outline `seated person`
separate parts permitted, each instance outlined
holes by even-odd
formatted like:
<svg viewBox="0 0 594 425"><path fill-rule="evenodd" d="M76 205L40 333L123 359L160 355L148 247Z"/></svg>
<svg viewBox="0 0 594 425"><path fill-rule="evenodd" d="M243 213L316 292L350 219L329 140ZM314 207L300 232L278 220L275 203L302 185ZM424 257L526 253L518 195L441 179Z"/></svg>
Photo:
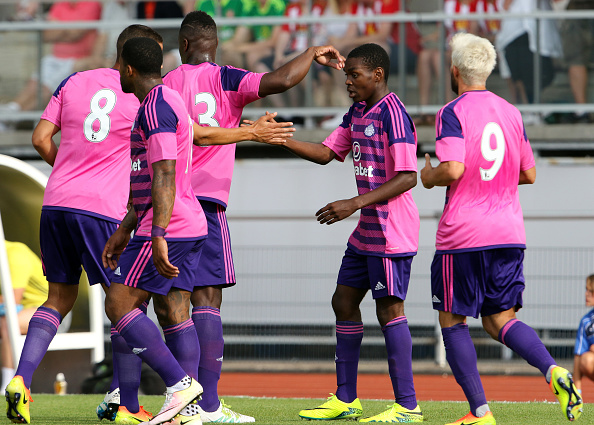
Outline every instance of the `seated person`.
<svg viewBox="0 0 594 425"><path fill-rule="evenodd" d="M574 364L573 379L576 387L581 394L582 386L582 376L594 381L594 309L591 309L581 320L577 333L574 351ZM585 303L587 307L594 307L594 275L589 275L586 280L586 284Z"/></svg>
<svg viewBox="0 0 594 425"><path fill-rule="evenodd" d="M36 310L47 300L48 284L43 272L41 260L24 243L5 241L10 273L18 315L18 319L20 331L23 335L27 333L29 322ZM0 298L0 352L2 368L2 389L6 388L15 373L11 347L8 335L8 327L5 315L6 313L2 298Z"/></svg>
<svg viewBox="0 0 594 425"><path fill-rule="evenodd" d="M37 107L38 87L38 81L41 80L42 100L43 105L47 103L52 93L65 78L80 68L76 62L90 57L98 32L94 29L50 29L43 31L43 42L53 43L52 53L43 57L41 61L41 76L34 75L14 100L4 105L0 105L0 111L25 111L32 110ZM77 2L67 1L53 3L47 17L47 21L90 21L99 20L101 16L101 3L81 1Z"/></svg>

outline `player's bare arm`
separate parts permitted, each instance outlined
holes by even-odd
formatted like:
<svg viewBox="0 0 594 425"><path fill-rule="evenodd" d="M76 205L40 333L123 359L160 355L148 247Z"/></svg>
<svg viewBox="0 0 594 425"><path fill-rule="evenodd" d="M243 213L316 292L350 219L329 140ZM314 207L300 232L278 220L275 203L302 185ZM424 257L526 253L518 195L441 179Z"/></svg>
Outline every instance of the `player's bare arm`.
<svg viewBox="0 0 594 425"><path fill-rule="evenodd" d="M304 52L289 62L274 71L264 74L260 83L259 94L262 97L277 93L281 93L293 87L303 80L307 74L314 60L323 65L338 69L342 69L344 66L345 58L341 55L337 49L332 46L315 46L309 48Z"/></svg>
<svg viewBox="0 0 594 425"><path fill-rule="evenodd" d="M448 186L461 177L465 169L464 164L456 161L451 161L441 162L437 167L433 167L431 163L431 159L429 154L425 154L426 163L424 167L421 171L421 180L425 188L430 189L436 186Z"/></svg>
<svg viewBox="0 0 594 425"><path fill-rule="evenodd" d="M120 256L129 242L131 232L136 228L137 222L137 217L134 210L130 209L118 228L110 237L105 246L102 255L103 266L108 267L112 270L115 270Z"/></svg>
<svg viewBox="0 0 594 425"><path fill-rule="evenodd" d="M519 185L528 184L534 184L536 177L536 169L537 168L533 167L529 169L524 171L520 171L519 184L518 182Z"/></svg>
<svg viewBox="0 0 594 425"><path fill-rule="evenodd" d="M152 196L153 218L152 225L163 230L163 235L155 236L151 231L152 243L153 262L159 274L169 279L177 277L179 273L179 269L171 264L168 259L168 247L164 237L164 231L167 227L171 218L175 197L176 190L175 183L175 160L162 160L152 164L153 174L151 190Z"/></svg>
<svg viewBox="0 0 594 425"><path fill-rule="evenodd" d="M32 143L34 147L39 154L49 165L53 166L58 151L58 147L53 140L53 136L60 131L60 127L49 121L41 119L34 130L32 137Z"/></svg>
<svg viewBox="0 0 594 425"><path fill-rule="evenodd" d="M276 122L274 119L278 113L267 113L255 121L248 121L248 125L237 128L225 128L205 126L204 127L194 123L194 144L198 146L221 145L241 142L242 141L254 141L262 143L275 144L281 144L285 142L288 137L292 137L295 130L292 126L293 122Z"/></svg>
<svg viewBox="0 0 594 425"><path fill-rule="evenodd" d="M320 224L325 224L329 225L347 218L358 210L367 206L393 198L415 187L417 183L417 173L413 171L402 171L391 179L375 189L366 193L347 200L340 200L328 204L316 212L317 219Z"/></svg>
<svg viewBox="0 0 594 425"><path fill-rule="evenodd" d="M320 143L305 142L292 139L288 139L282 146L296 155L302 158L321 165L326 165L336 157L335 153L328 147Z"/></svg>

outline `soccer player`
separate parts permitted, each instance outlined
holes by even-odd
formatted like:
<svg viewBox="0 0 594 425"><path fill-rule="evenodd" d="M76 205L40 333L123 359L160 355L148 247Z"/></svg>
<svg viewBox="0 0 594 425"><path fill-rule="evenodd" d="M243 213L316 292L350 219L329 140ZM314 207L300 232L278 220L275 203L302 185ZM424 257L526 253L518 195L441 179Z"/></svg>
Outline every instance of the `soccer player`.
<svg viewBox="0 0 594 425"><path fill-rule="evenodd" d="M204 392L198 404L202 421L235 423L254 422L254 418L234 412L219 401L217 388L221 372L224 345L220 312L223 288L232 286L236 283L226 214L235 156L235 145L194 147L192 185L206 216L208 224L208 235L197 270L198 279L192 295L192 315L199 338L201 350L199 376ZM228 66L219 66L214 63L218 41L216 24L210 16L200 10L188 14L181 24L179 39L179 47L183 65L168 73L163 79L165 84L181 94L192 117L199 125L230 128L238 126L244 106L262 97L285 91L303 80L314 60L321 64L340 69L344 61L337 50L330 46L312 47L287 64L272 72L263 74L250 72Z"/></svg>
<svg viewBox="0 0 594 425"><path fill-rule="evenodd" d="M338 128L321 144L287 140L282 146L304 159L323 165L334 159L343 162L352 150L358 196L330 203L316 212L317 220L322 224L333 224L361 210L359 223L349 239L338 277L332 305L336 318L336 357L337 389L335 394L319 407L300 411L299 416L306 419L326 420L339 419L356 419L362 415L362 407L357 395L357 371L363 331L360 304L370 289L376 304L377 317L383 331L388 354L389 372L394 391L395 403L387 410L377 415L361 420L361 422L423 422L423 416L416 400L412 371L412 342L404 310L404 302L408 288L412 260L418 248L419 226L419 214L410 192L417 182L416 131L411 118L399 98L389 90L387 83L390 64L388 53L377 44L364 44L350 51L345 64L346 85L349 96L354 102Z"/></svg>
<svg viewBox="0 0 594 425"><path fill-rule="evenodd" d="M574 350L574 362L573 379L579 394L581 395L582 383L582 376L594 381L594 308L585 315L582 318L577 332ZM594 307L594 275L589 275L586 280L585 305L588 307Z"/></svg>
<svg viewBox="0 0 594 425"><path fill-rule="evenodd" d="M446 204L437 229L436 251L431 268L433 309L438 310L448 362L458 383L462 388L470 404L470 413L449 425L473 424L494 425L495 421L487 403L477 367L476 353L466 322L466 316L482 317L483 327L490 336L513 350L543 374L559 401L565 416L570 420L578 419L582 411L582 401L568 371L557 365L533 329L516 318L516 313L522 306L522 295L525 285L523 265L525 233L518 191L518 184L533 184L536 176L535 162L519 111L505 100L486 90L486 81L495 66L496 54L494 47L487 39L461 32L451 39L452 58L451 75L452 89L459 97L439 110L436 123L436 154L441 163L434 168L427 153L425 166L420 172L424 187L446 186Z"/></svg>
<svg viewBox="0 0 594 425"><path fill-rule="evenodd" d="M44 272L49 283L48 298L32 317L16 374L7 387L7 418L25 423L30 423L29 401L32 376L46 352L64 316L70 312L77 297L81 266L85 268L90 284L109 285L112 273L101 265L101 253L106 242L126 213L129 194L130 167L129 132L139 106L137 97L122 92L116 63L113 69L99 69L73 74L62 82L53 95L33 133L33 145L45 161L53 167L45 192L41 216L40 241ZM118 55L127 38L141 35L161 42L161 37L150 28L140 25L132 25L121 33L117 43ZM140 380L140 364L128 359L131 353L119 335L112 333L115 363L132 361L138 369L137 379ZM61 141L59 150L52 138L61 130ZM134 412L145 413L142 420L150 418L144 411L128 406ZM119 385L115 378L112 390Z"/></svg>

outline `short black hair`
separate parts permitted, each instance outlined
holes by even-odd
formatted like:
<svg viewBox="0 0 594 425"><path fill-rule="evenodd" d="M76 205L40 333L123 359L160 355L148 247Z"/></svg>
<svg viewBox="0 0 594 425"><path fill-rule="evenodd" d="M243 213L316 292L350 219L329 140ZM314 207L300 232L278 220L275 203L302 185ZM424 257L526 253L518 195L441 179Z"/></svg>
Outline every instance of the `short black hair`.
<svg viewBox="0 0 594 425"><path fill-rule="evenodd" d="M390 72L390 59L388 53L380 45L373 43L367 43L353 49L348 55L347 59L352 58L361 58L363 63L371 70L373 70L379 67L384 69L384 76L386 83Z"/></svg>
<svg viewBox="0 0 594 425"><path fill-rule="evenodd" d="M139 75L161 75L161 68L163 61L163 55L161 47L155 40L144 37L136 37L128 40L124 43L121 56L124 61L138 71Z"/></svg>
<svg viewBox="0 0 594 425"><path fill-rule="evenodd" d="M122 31L118 37L116 45L117 47L117 56L116 61L119 60L124 45L126 41L132 38L140 37L144 37L149 38L155 40L158 44L163 44L163 38L158 32L151 28L145 25L135 24L129 26Z"/></svg>
<svg viewBox="0 0 594 425"><path fill-rule="evenodd" d="M194 38L195 36L199 35L203 38L217 39L217 26L213 18L203 11L192 11L186 15L181 24L180 29L180 37Z"/></svg>

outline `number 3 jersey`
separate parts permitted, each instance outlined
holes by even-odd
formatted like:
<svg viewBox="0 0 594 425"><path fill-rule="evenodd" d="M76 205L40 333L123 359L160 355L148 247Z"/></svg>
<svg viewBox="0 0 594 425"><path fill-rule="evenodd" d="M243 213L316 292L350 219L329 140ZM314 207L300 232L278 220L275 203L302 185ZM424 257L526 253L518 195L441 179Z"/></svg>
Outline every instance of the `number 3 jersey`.
<svg viewBox="0 0 594 425"><path fill-rule="evenodd" d="M367 111L365 102L355 103L343 118L343 123L327 137L323 144L335 152L337 160L343 161L352 150L355 175L359 196L379 187L403 171L417 172L417 138L414 125L404 106L394 93L389 93ZM358 225L349 238L348 245L360 254L387 257L409 256L417 254L419 234L419 214L410 190L397 196L362 208Z"/></svg>
<svg viewBox="0 0 594 425"><path fill-rule="evenodd" d="M251 72L228 66L221 66L207 61L198 65L184 64L166 74L163 80L164 84L180 93L193 120L203 126L230 128L238 126L245 106L260 98L258 94L261 79L264 74ZM233 173L236 144L201 147L194 145L192 186L198 199L214 202L223 206L227 206Z"/></svg>
<svg viewBox="0 0 594 425"><path fill-rule="evenodd" d="M520 112L516 108L500 97L486 90L466 92L439 110L436 122L436 154L440 162L455 161L464 164L464 174L446 189L445 207L438 226L436 242L437 251L456 251L460 252L512 247L525 248L526 239L522 211L519 200L518 185L520 172L535 167L534 156L525 131Z"/></svg>
<svg viewBox="0 0 594 425"><path fill-rule="evenodd" d="M61 128L60 145L44 196L43 209L68 210L105 219L119 223L126 213L130 187L130 130L139 107L139 100L132 94L126 94L121 90L119 71L112 69L103 68L73 74L64 80L56 90L41 117Z"/></svg>

